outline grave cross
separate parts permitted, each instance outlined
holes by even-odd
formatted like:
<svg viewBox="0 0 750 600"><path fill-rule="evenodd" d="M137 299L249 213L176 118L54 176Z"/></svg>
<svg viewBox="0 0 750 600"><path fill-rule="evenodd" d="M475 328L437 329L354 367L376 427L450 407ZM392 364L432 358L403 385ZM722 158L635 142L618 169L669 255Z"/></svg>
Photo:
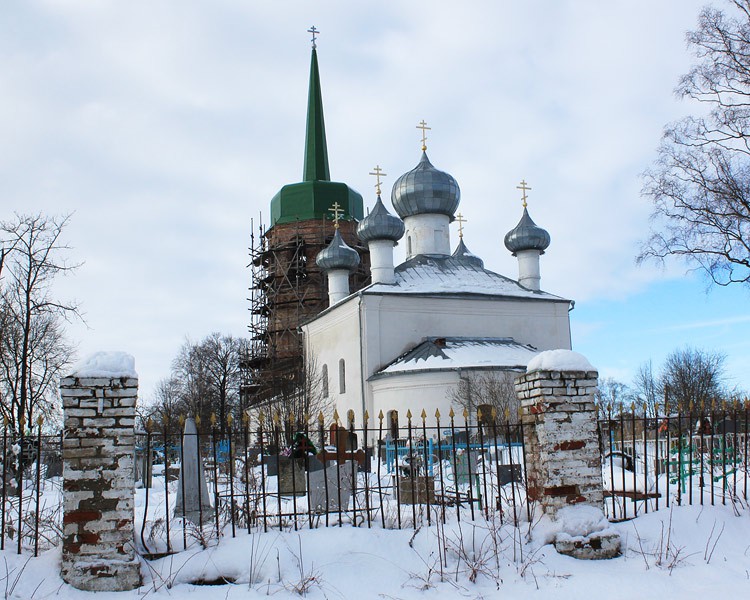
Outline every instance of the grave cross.
<svg viewBox="0 0 750 600"><path fill-rule="evenodd" d="M527 206L527 196L526 192L531 190L532 188L528 187L527 183L523 180L522 180L520 185L515 187L518 187L516 188L522 190L522 194L523 207L526 208Z"/></svg>
<svg viewBox="0 0 750 600"><path fill-rule="evenodd" d="M376 177L376 192L378 197L382 196L381 195L381 183L380 178L388 175L383 172L380 166L377 164L373 171L368 174Z"/></svg>

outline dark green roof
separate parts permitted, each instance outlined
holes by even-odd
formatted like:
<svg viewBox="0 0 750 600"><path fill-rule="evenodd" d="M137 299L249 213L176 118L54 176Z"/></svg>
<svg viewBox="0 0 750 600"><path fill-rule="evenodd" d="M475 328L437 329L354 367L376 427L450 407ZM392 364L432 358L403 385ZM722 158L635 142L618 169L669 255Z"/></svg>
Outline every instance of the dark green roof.
<svg viewBox="0 0 750 600"><path fill-rule="evenodd" d="M332 219L331 207L336 201L344 212L340 218L346 220L354 219L360 220L364 217L362 196L344 183L325 181L314 181L286 185L275 195L271 202L271 217L273 225L311 219Z"/></svg>
<svg viewBox="0 0 750 600"><path fill-rule="evenodd" d="M312 219L331 218L330 208L337 202L344 212L340 218L361 220L364 216L363 201L360 194L343 183L329 181L330 178L317 53L313 47L311 61L303 177L303 182L285 185L271 200L271 217L272 225Z"/></svg>

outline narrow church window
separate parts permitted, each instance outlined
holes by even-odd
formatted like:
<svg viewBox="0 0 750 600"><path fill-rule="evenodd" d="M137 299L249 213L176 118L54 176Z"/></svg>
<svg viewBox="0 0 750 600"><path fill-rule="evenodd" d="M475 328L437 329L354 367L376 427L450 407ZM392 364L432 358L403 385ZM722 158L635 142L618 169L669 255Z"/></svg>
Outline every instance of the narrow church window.
<svg viewBox="0 0 750 600"><path fill-rule="evenodd" d="M322 393L323 397L329 397L329 388L328 369L326 364L323 364L321 371L321 379Z"/></svg>
<svg viewBox="0 0 750 600"><path fill-rule="evenodd" d="M346 390L345 377L345 361L343 358L339 360L339 393L343 394Z"/></svg>
<svg viewBox="0 0 750 600"><path fill-rule="evenodd" d="M435 251L437 252L440 247L443 240L443 232L440 230L434 230L434 237Z"/></svg>
<svg viewBox="0 0 750 600"><path fill-rule="evenodd" d="M394 439L398 439L399 435L398 410L391 410L387 412L388 416L388 420L391 438Z"/></svg>
<svg viewBox="0 0 750 600"><path fill-rule="evenodd" d="M412 245L411 236L408 236L407 239L407 256L411 256L412 254Z"/></svg>

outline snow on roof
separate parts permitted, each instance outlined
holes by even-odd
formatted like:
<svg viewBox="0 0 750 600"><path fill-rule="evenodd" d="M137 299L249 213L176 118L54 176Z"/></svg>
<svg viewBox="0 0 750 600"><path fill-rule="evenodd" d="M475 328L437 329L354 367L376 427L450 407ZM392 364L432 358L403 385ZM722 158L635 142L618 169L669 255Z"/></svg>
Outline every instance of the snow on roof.
<svg viewBox="0 0 750 600"><path fill-rule="evenodd" d="M374 284L362 291L366 294L401 294L405 293L422 294L472 294L553 300L565 300L559 297L545 292L529 290L515 281L474 264L468 264L451 256L418 255L395 268L395 284Z"/></svg>
<svg viewBox="0 0 750 600"><path fill-rule="evenodd" d="M597 369L593 367L586 357L579 353L569 350L559 349L541 352L532 360L528 363L527 372L536 371L596 371Z"/></svg>
<svg viewBox="0 0 750 600"><path fill-rule="evenodd" d="M488 367L523 370L528 362L537 354L537 350L531 346L519 344L511 338L466 338L462 337L444 338L427 338L374 375L387 375L412 371L433 370L453 370L461 368L477 368Z"/></svg>
<svg viewBox="0 0 750 600"><path fill-rule="evenodd" d="M138 376L135 370L135 361L133 356L127 353L118 351L100 351L90 355L78 363L72 370L71 377L85 378L103 377L107 378L120 377L124 377L137 378Z"/></svg>

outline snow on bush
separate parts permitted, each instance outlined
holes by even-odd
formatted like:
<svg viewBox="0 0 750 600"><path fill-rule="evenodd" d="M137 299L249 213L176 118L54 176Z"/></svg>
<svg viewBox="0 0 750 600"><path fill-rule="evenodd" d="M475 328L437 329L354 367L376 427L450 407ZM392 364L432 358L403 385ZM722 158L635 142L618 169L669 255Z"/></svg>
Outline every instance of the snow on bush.
<svg viewBox="0 0 750 600"><path fill-rule="evenodd" d="M542 352L536 356L528 363L527 372L540 371L596 371L586 357L579 353L569 350L559 349Z"/></svg>

